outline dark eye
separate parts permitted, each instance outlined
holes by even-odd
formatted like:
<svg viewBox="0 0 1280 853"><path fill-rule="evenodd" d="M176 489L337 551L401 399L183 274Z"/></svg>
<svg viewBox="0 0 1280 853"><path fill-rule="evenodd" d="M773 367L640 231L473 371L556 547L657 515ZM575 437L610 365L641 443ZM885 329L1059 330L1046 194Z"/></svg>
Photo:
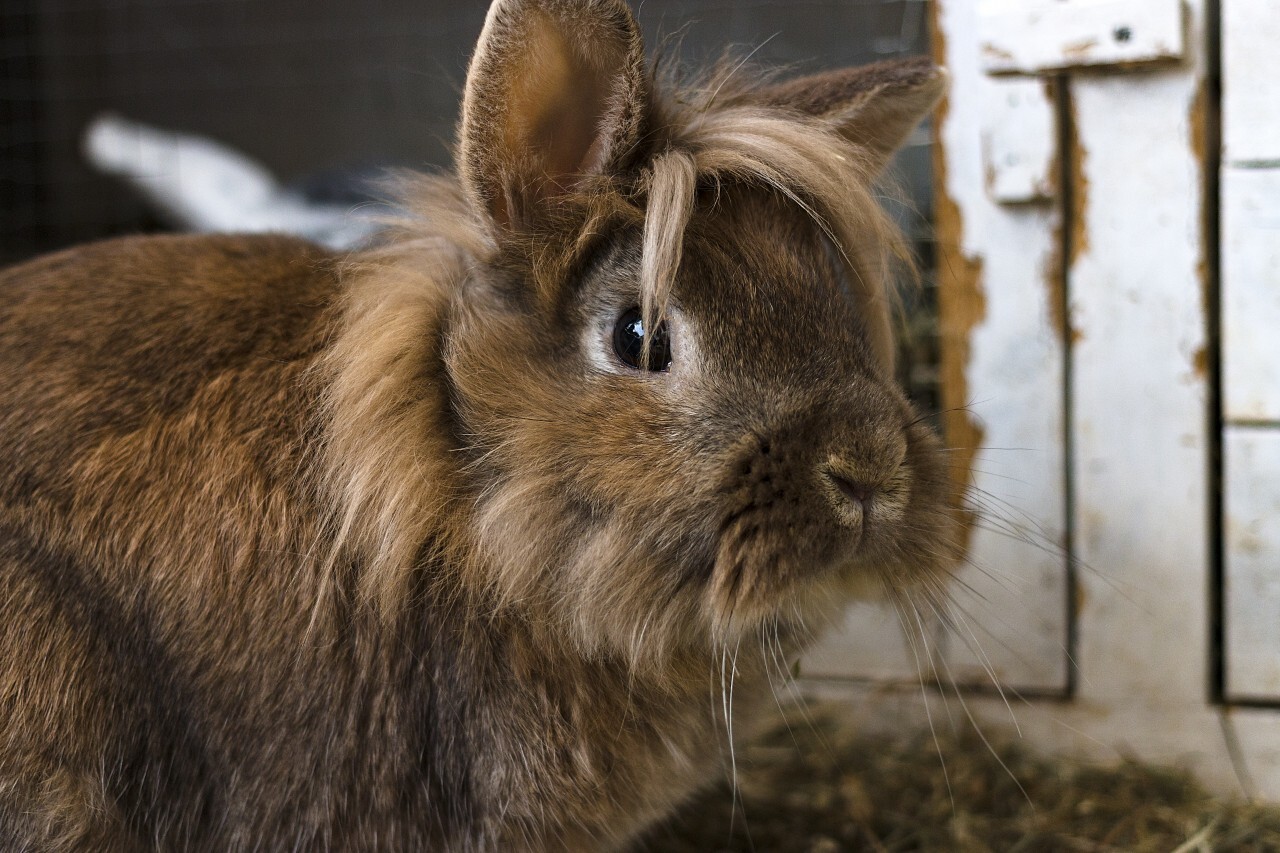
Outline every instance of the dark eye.
<svg viewBox="0 0 1280 853"><path fill-rule="evenodd" d="M642 363L646 333L640 307L632 307L623 313L617 321L614 328L613 339L615 351L623 363L633 368L653 372L666 370L671 362L671 349L666 323L659 324L650 337L647 362Z"/></svg>

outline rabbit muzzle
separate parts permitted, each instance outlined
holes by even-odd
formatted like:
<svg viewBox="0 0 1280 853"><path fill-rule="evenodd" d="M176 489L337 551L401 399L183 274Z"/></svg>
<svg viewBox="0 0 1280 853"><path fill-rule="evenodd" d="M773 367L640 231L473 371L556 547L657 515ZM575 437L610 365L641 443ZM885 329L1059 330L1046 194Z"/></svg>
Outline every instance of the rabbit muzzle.
<svg viewBox="0 0 1280 853"><path fill-rule="evenodd" d="M874 572L875 555L894 539L907 513L912 493L912 470L908 461L909 441L896 404L879 407L884 414L851 416L852 407L828 406L762 434L752 432L740 439L722 492L726 496L710 590L717 607L736 612L775 609L801 587L851 572Z"/></svg>

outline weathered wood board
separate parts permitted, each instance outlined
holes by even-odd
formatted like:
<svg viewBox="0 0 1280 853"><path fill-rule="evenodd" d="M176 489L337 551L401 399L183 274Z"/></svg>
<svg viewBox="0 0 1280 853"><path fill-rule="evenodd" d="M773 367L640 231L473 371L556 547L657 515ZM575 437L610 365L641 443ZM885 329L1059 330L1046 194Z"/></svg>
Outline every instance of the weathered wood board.
<svg viewBox="0 0 1280 853"><path fill-rule="evenodd" d="M1191 65L1176 70L1071 79L1072 99L1081 176L1077 196L1078 238L1068 282L1073 325L1079 335L1073 349L1072 392L1077 553L1086 569L1080 573L1081 601L1077 626L1081 698L1114 707L1140 705L1195 709L1208 702L1210 552L1208 379L1204 368L1207 337L1204 268L1206 252L1202 211L1205 161L1200 120L1202 71Z"/></svg>
<svg viewBox="0 0 1280 853"><path fill-rule="evenodd" d="M1066 505L1063 404L1065 329L1061 308L1060 207L1053 204L1007 204L987 187L992 150L1036 151L1019 137L1026 129L1000 126L1013 97L1035 131L1050 136L1029 159L1038 184L1057 161L1053 102L1046 83L992 78L983 71L976 34L977 14L972 3L946 3L938 8L937 37L953 81L938 133L939 146L936 182L945 406L949 407L947 440L956 448L955 466L969 464L972 474L971 504L975 512L970 541L971 559L955 583L953 613L959 625L948 638L948 675L961 682L991 686L991 678L1020 690L1056 693L1066 689L1068 576L1065 535Z"/></svg>
<svg viewBox="0 0 1280 853"><path fill-rule="evenodd" d="M1223 162L1234 165L1249 163L1280 166L1280 25L1280 10L1274 0L1221 0L1222 28L1223 120Z"/></svg>
<svg viewBox="0 0 1280 853"><path fill-rule="evenodd" d="M936 180L945 398L953 465L959 476L972 467L971 561L958 576L948 614L956 627L935 637L938 616L927 603L919 602L920 629L914 609L906 613L907 631L926 636L904 641L900 615L891 609L855 608L844 631L807 657L802 670L807 676L916 682L920 677L991 687L993 682L1031 693L1059 694L1066 689L1068 572L1064 528L1066 516L1063 404L1065 334L1061 311L1060 209L1044 201L1053 194L1052 177L1057 160L1053 102L1043 82L993 78L982 72L975 39L976 11L972 4L947 4L939 24L952 85L938 127L942 155ZM1021 162L1001 179L992 154L1001 157L1017 151ZM1004 121L1012 110L1028 118L1028 126L1014 128ZM952 33L970 33L970 38L949 38Z"/></svg>
<svg viewBox="0 0 1280 853"><path fill-rule="evenodd" d="M1280 16L1268 0L1223 0L1223 85L1221 203L1222 384L1225 427L1223 504L1224 560L1224 690L1227 700L1280 703L1280 50Z"/></svg>
<svg viewBox="0 0 1280 853"><path fill-rule="evenodd" d="M1224 414L1228 421L1280 421L1280 168L1244 168L1223 166L1221 184L1221 207L1223 363ZM1277 97L1276 111L1280 113L1280 85L1272 85ZM1280 479L1280 466L1272 471Z"/></svg>
<svg viewBox="0 0 1280 853"><path fill-rule="evenodd" d="M1181 0L979 0L978 32L983 69L989 73L1041 73L1067 69L1171 61L1184 55L1184 20Z"/></svg>
<svg viewBox="0 0 1280 853"><path fill-rule="evenodd" d="M1213 462L1220 413L1211 410L1213 288L1211 215L1215 151L1205 0L1186 0L1186 60L1166 67L1071 74L1065 110L1073 120L1065 137L1067 288L1071 332L1068 430L1074 549L1080 561L1075 590L1075 682L1067 701L1007 703L1000 697L970 695L965 702L980 726L1014 726L1036 747L1098 762L1137 759L1189 768L1219 791L1280 802L1280 486L1280 419L1268 403L1279 384L1271 338L1280 338L1273 224L1280 130L1265 129L1280 118L1280 17L1270 0L1224 0L1225 152L1221 185L1225 414L1223 483ZM845 695L867 712L867 726L931 725L953 700L944 693L893 693L876 686L826 682L821 695ZM948 256L981 297L963 341L980 341L994 303L988 288L996 250L981 230ZM963 234L989 223L972 217L974 176L963 135L948 135L944 127L946 188L963 212ZM1223 487L1225 548L1224 660L1214 659L1214 495ZM977 44L969 0L938 0L949 58L965 56L961 41ZM966 393L1000 371L974 357L978 345L962 350ZM1231 39L1250 38L1261 55L1246 63ZM1239 403L1246 378L1267 406ZM1225 664L1225 703L1213 688L1217 663Z"/></svg>
<svg viewBox="0 0 1280 853"><path fill-rule="evenodd" d="M1225 475L1224 505L1225 521L1225 689L1229 700L1280 700L1280 428L1229 426L1224 437Z"/></svg>
<svg viewBox="0 0 1280 853"><path fill-rule="evenodd" d="M901 615L889 604L857 603L847 610L842 626L807 654L801 664L801 673L806 677L868 680L879 683L916 684L923 678L928 680L932 661L932 637L928 649L921 643L915 642L914 632L908 635Z"/></svg>
<svg viewBox="0 0 1280 853"><path fill-rule="evenodd" d="M1058 165L1055 102L1046 95L1046 84L1041 79L1003 79L992 90L981 118L984 173L989 194L997 203L1012 204L1049 201L1055 197Z"/></svg>
<svg viewBox="0 0 1280 853"><path fill-rule="evenodd" d="M1237 770L1240 786L1248 797L1271 802L1280 802L1280 714L1271 708L1227 707L1222 710L1224 721L1223 729L1232 739L1232 749L1240 765Z"/></svg>

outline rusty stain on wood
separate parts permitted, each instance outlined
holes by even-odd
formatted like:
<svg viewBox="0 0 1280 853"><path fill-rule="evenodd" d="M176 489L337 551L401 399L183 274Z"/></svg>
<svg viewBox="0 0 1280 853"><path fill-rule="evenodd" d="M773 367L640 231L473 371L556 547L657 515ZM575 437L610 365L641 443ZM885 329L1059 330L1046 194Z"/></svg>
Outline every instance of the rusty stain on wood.
<svg viewBox="0 0 1280 853"><path fill-rule="evenodd" d="M1072 612L1079 614L1084 611L1088 603L1088 588L1079 577L1075 577L1070 587Z"/></svg>
<svg viewBox="0 0 1280 853"><path fill-rule="evenodd" d="M1065 135L1068 161L1068 178L1071 183L1071 194L1072 202L1070 214L1070 254L1067 259L1068 269L1074 267L1080 255L1087 252L1089 248L1087 218L1089 191L1089 182L1086 170L1087 152L1079 135L1075 106L1068 87L1063 86L1063 95L1067 100L1065 113L1068 117L1068 127Z"/></svg>
<svg viewBox="0 0 1280 853"><path fill-rule="evenodd" d="M1060 213L1053 226L1054 237L1053 248L1043 263L1041 273L1048 294L1047 301L1050 327L1063 343L1073 343L1077 338L1079 330L1071 329L1066 307L1067 268L1064 253L1063 229L1066 225L1059 206ZM1061 100L1069 97L1068 82L1063 74L1043 79L1046 97L1055 107L1055 113L1061 115ZM1064 145L1060 143L1054 148L1054 158L1049 171L1049 179L1051 183L1051 197L1065 199L1062 192ZM1060 141L1063 135L1060 127L1055 130Z"/></svg>
<svg viewBox="0 0 1280 853"><path fill-rule="evenodd" d="M1183 56L1155 56L1139 59L1119 59L1104 63L1089 61L1087 56L1073 56L1070 60L1033 72L1024 71L1016 69L993 69L987 72L989 76L997 78L1035 76L1046 76L1057 73L1068 73L1074 76L1080 76L1093 78L1132 73L1153 73L1178 68L1183 64Z"/></svg>
<svg viewBox="0 0 1280 853"><path fill-rule="evenodd" d="M1200 285L1202 309L1206 318L1213 317L1216 300L1215 270L1210 269L1209 249L1217 239L1217 221L1210 203L1211 177L1215 173L1210 163L1209 157L1219 158L1219 151L1209 152L1210 137L1209 111L1210 103L1209 81L1203 75L1199 80L1190 108L1189 119L1190 147L1200 173L1201 203L1201 221L1199 255L1196 269L1197 279ZM1197 352L1194 366L1197 377L1206 378L1208 374L1208 358L1203 348Z"/></svg>
<svg viewBox="0 0 1280 853"><path fill-rule="evenodd" d="M1063 45L1062 50L1064 56L1071 60L1081 60L1086 58L1089 52L1096 48L1099 44L1098 40L1092 38L1077 42Z"/></svg>
<svg viewBox="0 0 1280 853"><path fill-rule="evenodd" d="M1190 148L1202 171L1204 170L1209 158L1207 128L1207 117L1209 93L1207 80L1202 77L1198 82L1197 88L1190 107L1189 116Z"/></svg>
<svg viewBox="0 0 1280 853"><path fill-rule="evenodd" d="M1207 348L1202 346L1197 348L1193 354L1193 368L1195 376L1203 380L1208 377L1209 367L1209 360Z"/></svg>
<svg viewBox="0 0 1280 853"><path fill-rule="evenodd" d="M1049 294L1047 299L1050 326L1067 347L1083 339L1083 332L1072 324L1068 308L1067 283L1071 269L1082 250L1087 249L1087 231L1086 220L1088 180L1084 172L1085 150L1078 136L1073 105L1071 100L1069 79L1065 74L1044 80L1047 94L1059 107L1058 116L1068 116L1065 128L1059 127L1058 132L1061 140L1052 172L1056 197L1064 198L1060 184L1065 180L1070 183L1070 210L1064 210L1054 226L1055 246L1042 267L1041 274ZM1063 229L1069 229L1070 238L1065 246L1070 255L1064 259ZM1062 166L1062 159L1066 158L1066 170Z"/></svg>
<svg viewBox="0 0 1280 853"><path fill-rule="evenodd" d="M1013 61L1015 57L1013 54L994 45L989 43L984 43L981 47L984 54L993 59L997 59L1005 61ZM941 55L936 50L935 52L935 58Z"/></svg>
<svg viewBox="0 0 1280 853"><path fill-rule="evenodd" d="M1076 57L1070 62L1065 62L1032 72L1016 69L995 68L986 72L988 76L998 79L1028 77L1044 77L1059 73L1068 73L1072 75L1093 78L1133 73L1152 73L1179 68L1183 63L1183 58L1179 56L1156 56L1151 58L1118 60L1106 63L1089 62L1086 57Z"/></svg>
<svg viewBox="0 0 1280 853"><path fill-rule="evenodd" d="M1063 263L1061 232L1063 226L1060 219L1054 224L1055 246L1042 265L1041 275L1048 294L1047 305L1049 316L1049 326L1063 343L1074 343L1078 336L1078 331L1074 329L1069 330L1065 296L1066 290L1066 272Z"/></svg>
<svg viewBox="0 0 1280 853"><path fill-rule="evenodd" d="M949 98L944 97L934 116L935 143L933 147L938 287L942 419L946 442L955 452L952 476L956 496L962 497L971 480L971 468L983 440L983 431L968 408L966 371L970 361L970 336L985 316L985 300L982 288L982 259L963 252L963 217L958 205L948 192L946 154L940 139L949 108ZM945 59L945 39L938 22L939 13L935 4L930 15L933 57L941 65ZM964 510L963 516L966 550L977 516L970 510Z"/></svg>

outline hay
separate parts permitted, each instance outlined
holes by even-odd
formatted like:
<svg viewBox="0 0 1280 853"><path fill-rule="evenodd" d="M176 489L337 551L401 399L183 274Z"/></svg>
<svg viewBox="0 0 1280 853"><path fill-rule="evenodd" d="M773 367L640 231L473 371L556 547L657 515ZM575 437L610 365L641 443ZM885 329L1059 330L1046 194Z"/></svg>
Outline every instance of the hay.
<svg viewBox="0 0 1280 853"><path fill-rule="evenodd" d="M1184 773L1131 762L1105 769L1049 760L1009 740L993 738L990 750L974 732L939 736L938 744L927 734L893 742L858 734L834 711L827 709L809 715L788 714L791 725L779 724L738 752L738 795L736 804L727 781L702 795L669 822L655 829L636 849L648 853L706 853L724 851L836 853L840 851L1029 851L1154 851L1184 853L1207 851L1280 851L1280 808L1213 798Z"/></svg>

